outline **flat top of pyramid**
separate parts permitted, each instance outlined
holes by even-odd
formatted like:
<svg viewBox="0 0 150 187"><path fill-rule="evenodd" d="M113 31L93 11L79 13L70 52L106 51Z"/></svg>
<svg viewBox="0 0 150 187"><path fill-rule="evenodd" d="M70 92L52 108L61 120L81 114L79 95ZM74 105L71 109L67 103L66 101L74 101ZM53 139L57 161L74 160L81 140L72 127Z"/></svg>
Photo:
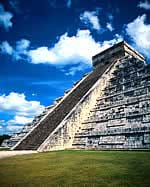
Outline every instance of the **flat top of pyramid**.
<svg viewBox="0 0 150 187"><path fill-rule="evenodd" d="M120 57L123 56L124 56L128 54L134 56L135 56L139 59L143 61L145 61L145 58L138 52L126 42L124 41L122 41L105 50L99 53L92 57L93 64L94 66L98 64L98 60L100 63L100 61L104 61L118 56L119 53Z"/></svg>

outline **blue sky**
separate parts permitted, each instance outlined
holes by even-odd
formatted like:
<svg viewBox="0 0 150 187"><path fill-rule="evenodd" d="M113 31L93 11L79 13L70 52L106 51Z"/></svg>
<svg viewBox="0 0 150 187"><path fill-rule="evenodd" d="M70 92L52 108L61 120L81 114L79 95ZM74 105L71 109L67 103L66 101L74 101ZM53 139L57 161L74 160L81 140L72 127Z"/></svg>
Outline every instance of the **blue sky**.
<svg viewBox="0 0 150 187"><path fill-rule="evenodd" d="M31 122L34 116L39 114L45 107L53 103L54 99L63 95L65 90L70 88L76 80L81 79L82 75L92 69L91 57L99 52L124 39L131 45L144 55L149 62L150 44L150 1L148 0L84 0L32 0L28 1L24 0L0 0L0 134L8 133L11 134L17 131L26 123Z"/></svg>

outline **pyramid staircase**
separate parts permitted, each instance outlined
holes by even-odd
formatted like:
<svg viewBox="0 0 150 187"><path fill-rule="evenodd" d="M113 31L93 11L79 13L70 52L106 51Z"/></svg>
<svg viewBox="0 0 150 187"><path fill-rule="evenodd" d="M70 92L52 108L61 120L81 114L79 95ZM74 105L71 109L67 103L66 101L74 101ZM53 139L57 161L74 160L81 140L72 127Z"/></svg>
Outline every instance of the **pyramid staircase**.
<svg viewBox="0 0 150 187"><path fill-rule="evenodd" d="M83 123L83 127L80 131L76 133L74 138L73 145L74 148L83 149L150 149L150 65L144 63L144 61L140 61L134 57L128 55L128 57L121 59L117 66L115 71L113 72L114 76L110 79L107 87L105 88L103 96L100 96L97 100L95 107L91 110L87 119Z"/></svg>
<svg viewBox="0 0 150 187"><path fill-rule="evenodd" d="M81 80L71 92L51 111L37 126L20 142L13 148L16 150L36 150L43 142L49 135L60 123L65 117L73 108L80 100L93 85L99 79L106 69L110 66L112 62L111 62L103 66L99 67L93 70L93 72L92 72Z"/></svg>
<svg viewBox="0 0 150 187"><path fill-rule="evenodd" d="M136 51L125 42L121 42L93 57L93 64L94 68L93 71L86 75L78 82L74 86L71 90L67 91L65 95L61 98L57 99L54 106L50 107L32 127L15 145L12 149L17 150L34 150L43 151L65 149L131 149L150 149L150 117L149 113L150 99L150 70L149 65L147 65L143 56Z"/></svg>

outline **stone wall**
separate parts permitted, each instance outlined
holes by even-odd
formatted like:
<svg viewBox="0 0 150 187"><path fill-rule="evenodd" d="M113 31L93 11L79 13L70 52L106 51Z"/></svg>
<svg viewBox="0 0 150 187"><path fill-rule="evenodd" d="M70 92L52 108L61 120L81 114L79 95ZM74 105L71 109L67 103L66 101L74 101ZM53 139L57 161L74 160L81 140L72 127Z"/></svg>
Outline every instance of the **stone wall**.
<svg viewBox="0 0 150 187"><path fill-rule="evenodd" d="M23 150L36 150L43 151L65 149L73 148L76 149L150 149L150 65L146 64L143 56L136 51L125 42L121 42L93 57L93 63L94 67L93 71L86 75L81 80L74 84L73 88L66 91L64 95L54 101L54 105L47 107L40 116L36 116L32 123L25 126L21 132L14 135L11 139L14 146L12 149Z"/></svg>
<svg viewBox="0 0 150 187"><path fill-rule="evenodd" d="M113 74L111 74L115 71L115 67L117 64L117 62L113 62L113 63L103 74L100 78L86 94L84 95L80 101L70 112L60 124L50 135L43 143L39 148L38 150L41 151L54 150L67 149L72 148L72 146L74 139L75 133L80 132L81 132L82 129L84 125L83 122L88 118L90 111L95 105L99 96L104 94L104 90L107 85L109 80Z"/></svg>
<svg viewBox="0 0 150 187"><path fill-rule="evenodd" d="M83 122L84 126L80 132L75 134L75 138L73 144L74 148L95 149L150 149L150 65L148 65L143 61L141 61L132 56L128 56L121 59L119 64L116 64L116 69L113 73L113 76L109 79L108 84L105 88L103 96L100 95L95 106L91 111L89 115L88 119Z"/></svg>

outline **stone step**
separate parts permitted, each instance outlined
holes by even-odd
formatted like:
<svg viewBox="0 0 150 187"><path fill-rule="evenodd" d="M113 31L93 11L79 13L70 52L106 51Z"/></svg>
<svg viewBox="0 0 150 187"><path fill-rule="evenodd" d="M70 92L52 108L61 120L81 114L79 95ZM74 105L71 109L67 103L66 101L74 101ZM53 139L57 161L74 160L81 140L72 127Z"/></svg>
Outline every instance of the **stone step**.
<svg viewBox="0 0 150 187"><path fill-rule="evenodd" d="M25 139L19 143L19 144L15 149L19 150L22 149L29 149L36 150L43 142L49 135L60 123L71 110L80 100L95 83L102 75L107 68L113 63L111 62L107 63L109 64L99 67L99 66L93 70L94 71L90 74L82 81L78 85L69 95L65 97L63 101L59 103L53 111L49 114L45 120L41 121L41 122Z"/></svg>

